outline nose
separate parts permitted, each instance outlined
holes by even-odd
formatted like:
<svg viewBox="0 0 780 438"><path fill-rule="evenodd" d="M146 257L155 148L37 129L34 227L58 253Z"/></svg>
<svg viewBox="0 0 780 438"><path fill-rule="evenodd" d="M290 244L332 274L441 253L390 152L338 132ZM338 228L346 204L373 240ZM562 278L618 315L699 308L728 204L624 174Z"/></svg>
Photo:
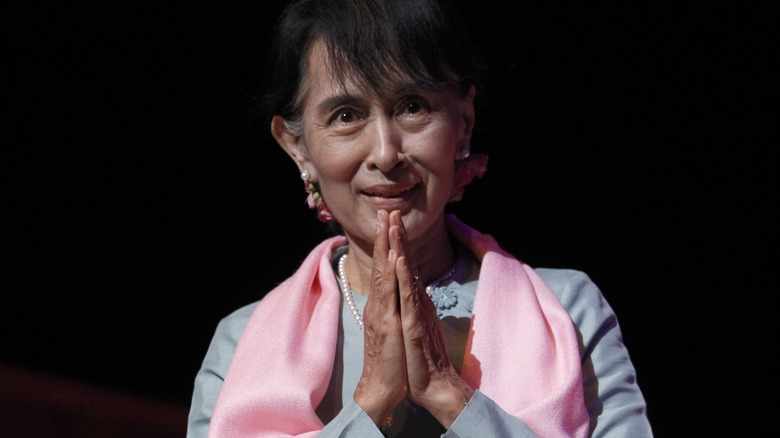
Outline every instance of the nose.
<svg viewBox="0 0 780 438"><path fill-rule="evenodd" d="M402 143L400 135L395 128L391 120L382 117L375 120L369 136L370 148L370 152L367 159L367 163L370 169L377 169L386 173L390 171L402 162Z"/></svg>

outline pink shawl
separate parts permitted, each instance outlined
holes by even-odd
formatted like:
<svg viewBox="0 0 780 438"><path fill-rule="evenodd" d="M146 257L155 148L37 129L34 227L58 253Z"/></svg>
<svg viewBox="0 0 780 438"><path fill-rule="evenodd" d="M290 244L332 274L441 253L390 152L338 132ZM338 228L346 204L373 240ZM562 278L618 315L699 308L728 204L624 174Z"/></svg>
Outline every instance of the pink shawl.
<svg viewBox="0 0 780 438"><path fill-rule="evenodd" d="M521 419L540 437L586 437L588 433L588 416L584 403L578 342L570 317L549 288L532 269L502 250L491 236L481 234L450 217L449 225L458 229L460 238L482 261L478 287L473 308L472 325L461 375L473 388L477 388L509 413ZM323 426L314 410L323 398L331 376L337 339L340 310L340 294L331 265L332 250L347 243L344 237L334 237L321 242L306 258L297 272L265 296L254 312L239 342L216 405L209 432L209 438L260 437L314 437Z"/></svg>

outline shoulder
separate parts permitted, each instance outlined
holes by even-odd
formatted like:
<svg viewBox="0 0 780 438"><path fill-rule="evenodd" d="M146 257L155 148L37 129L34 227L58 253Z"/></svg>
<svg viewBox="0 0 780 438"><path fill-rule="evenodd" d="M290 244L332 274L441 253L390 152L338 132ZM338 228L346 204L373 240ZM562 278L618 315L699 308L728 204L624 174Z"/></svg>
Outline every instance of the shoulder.
<svg viewBox="0 0 780 438"><path fill-rule="evenodd" d="M581 271L566 269L537 269L533 271L539 275L557 297L570 316L579 338L582 360L582 375L585 398L591 418L591 432L593 436L611 435L630 436L653 436L647 417L647 407L637 381L636 372L624 342L617 316L600 290L587 274Z"/></svg>
<svg viewBox="0 0 780 438"><path fill-rule="evenodd" d="M599 302L603 300L601 292L597 286L585 272L572 269L542 268L534 268L534 270L550 288L565 307L583 301Z"/></svg>
<svg viewBox="0 0 780 438"><path fill-rule="evenodd" d="M216 328L212 338L203 363L202 368L210 370L210 372L223 378L226 374L236 348L259 301L244 306L235 310L220 320Z"/></svg>
<svg viewBox="0 0 780 438"><path fill-rule="evenodd" d="M250 319L254 311L257 307L260 301L259 300L243 306L235 310L220 320L216 330L218 335L222 338L232 339L236 343L242 334Z"/></svg>
<svg viewBox="0 0 780 438"><path fill-rule="evenodd" d="M224 318L223 317L223 321L231 321L248 320L260 302L260 299L251 303L245 305L233 311Z"/></svg>
<svg viewBox="0 0 780 438"><path fill-rule="evenodd" d="M576 326L581 329L588 327L592 328L614 318L614 312L599 288L585 272L572 269L536 268L534 270L548 286L568 312Z"/></svg>

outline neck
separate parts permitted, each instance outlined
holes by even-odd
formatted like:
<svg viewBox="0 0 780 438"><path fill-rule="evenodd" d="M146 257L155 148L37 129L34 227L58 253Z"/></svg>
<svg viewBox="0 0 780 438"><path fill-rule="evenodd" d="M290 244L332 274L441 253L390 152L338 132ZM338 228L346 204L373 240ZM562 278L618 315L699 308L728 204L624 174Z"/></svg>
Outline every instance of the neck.
<svg viewBox="0 0 780 438"><path fill-rule="evenodd" d="M409 242L409 251L414 257L413 262L417 264L418 271L422 283L426 285L440 277L453 265L456 259L456 254L450 242L443 216L424 233ZM347 239L350 247L349 256L346 262L346 272L351 289L356 293L363 295L369 295L371 288L371 277L373 262L373 243L366 244L352 238L347 234Z"/></svg>

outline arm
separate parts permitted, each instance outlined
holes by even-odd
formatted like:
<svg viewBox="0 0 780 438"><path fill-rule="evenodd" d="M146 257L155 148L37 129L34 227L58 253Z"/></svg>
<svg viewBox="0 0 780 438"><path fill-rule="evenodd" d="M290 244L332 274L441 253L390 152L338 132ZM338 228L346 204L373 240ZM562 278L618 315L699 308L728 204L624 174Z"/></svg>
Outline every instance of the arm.
<svg viewBox="0 0 780 438"><path fill-rule="evenodd" d="M196 375L191 405L188 419L187 438L206 438L214 408L239 340L258 302L256 302L237 310L219 322L201 366ZM326 438L330 437L353 436L382 438L382 434L368 415L353 401L344 406L337 416L318 433L318 437Z"/></svg>
<svg viewBox="0 0 780 438"><path fill-rule="evenodd" d="M646 403L637 382L636 372L624 343L616 315L596 285L583 272L568 270L536 269L539 274L557 296L572 318L581 341L582 366L585 401L590 415L591 437L653 437L647 414Z"/></svg>
<svg viewBox="0 0 780 438"><path fill-rule="evenodd" d="M524 438L536 438L537 436L531 429L520 420L506 412L497 404L478 390L473 395L468 404L454 422L451 427L441 438L461 438L478 436Z"/></svg>
<svg viewBox="0 0 780 438"><path fill-rule="evenodd" d="M188 420L187 438L203 438L207 436L209 424L223 383L239 339L247 324L251 315L258 303L256 302L239 309L219 322L201 366L195 377L193 395Z"/></svg>
<svg viewBox="0 0 780 438"><path fill-rule="evenodd" d="M520 420L504 411L501 407L479 391L475 391L469 403L456 419L449 430L442 434L440 438L463 438L479 436L522 438L537 438L537 435ZM360 407L354 400L347 403L336 417L318 434L319 438L341 437L350 436L370 438L384 438L370 417Z"/></svg>

